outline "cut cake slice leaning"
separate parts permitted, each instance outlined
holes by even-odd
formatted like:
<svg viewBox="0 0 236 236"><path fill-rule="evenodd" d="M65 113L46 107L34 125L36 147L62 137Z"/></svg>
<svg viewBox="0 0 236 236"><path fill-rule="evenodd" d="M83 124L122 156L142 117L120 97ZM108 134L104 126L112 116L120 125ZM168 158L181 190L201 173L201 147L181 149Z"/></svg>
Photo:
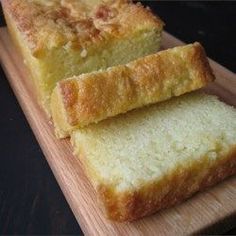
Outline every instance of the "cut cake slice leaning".
<svg viewBox="0 0 236 236"><path fill-rule="evenodd" d="M102 120L148 104L159 102L200 88L214 80L214 76L210 67L203 48L199 43L195 43L184 46L177 47L140 58L125 65L115 66L103 71L94 72L85 74L58 82L52 94L51 106L52 116L57 137L61 138L69 136L72 131L80 127L83 127L91 123L96 123Z"/></svg>

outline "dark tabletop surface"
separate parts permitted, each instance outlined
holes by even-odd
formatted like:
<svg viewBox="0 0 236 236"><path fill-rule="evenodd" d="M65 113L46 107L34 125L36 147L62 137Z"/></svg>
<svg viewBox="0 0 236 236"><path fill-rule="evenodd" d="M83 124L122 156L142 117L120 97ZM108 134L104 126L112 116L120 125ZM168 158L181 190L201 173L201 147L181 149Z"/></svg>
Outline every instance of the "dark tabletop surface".
<svg viewBox="0 0 236 236"><path fill-rule="evenodd" d="M8 83L2 68L0 67L0 151L1 155L0 170L0 234L82 234L81 230L72 213L48 165L36 140ZM236 2L166 2L146 1L143 3L147 5L165 21L166 25L165 29L177 37L186 42L200 41L204 46L207 52L208 56L217 61L232 71L236 72ZM4 22L2 12L0 12L0 25L3 26ZM236 234L236 230L231 230L226 234Z"/></svg>

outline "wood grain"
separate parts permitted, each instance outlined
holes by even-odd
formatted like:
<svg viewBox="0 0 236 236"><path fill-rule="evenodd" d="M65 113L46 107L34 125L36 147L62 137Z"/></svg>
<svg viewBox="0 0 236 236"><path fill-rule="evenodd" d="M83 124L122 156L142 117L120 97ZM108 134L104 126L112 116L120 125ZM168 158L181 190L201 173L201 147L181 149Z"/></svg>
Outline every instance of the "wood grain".
<svg viewBox="0 0 236 236"><path fill-rule="evenodd" d="M18 54L9 37L6 28L0 29L0 56L1 62L12 88L39 143L52 170L72 210L84 233L90 235L177 235L197 233L210 228L224 231L233 227L236 220L236 177L231 178L204 192L196 195L187 201L181 204L166 210L161 211L154 215L132 223L114 223L105 219L97 203L95 193L84 173L79 160L73 156L69 140L57 140L54 136L52 123L48 119L37 103L33 86L29 78L29 74L24 65L23 60ZM206 89L207 92L217 95L226 102L236 106L236 75L213 61L210 62L217 77L217 81ZM163 49L179 45L183 43L167 33L164 33L162 47Z"/></svg>

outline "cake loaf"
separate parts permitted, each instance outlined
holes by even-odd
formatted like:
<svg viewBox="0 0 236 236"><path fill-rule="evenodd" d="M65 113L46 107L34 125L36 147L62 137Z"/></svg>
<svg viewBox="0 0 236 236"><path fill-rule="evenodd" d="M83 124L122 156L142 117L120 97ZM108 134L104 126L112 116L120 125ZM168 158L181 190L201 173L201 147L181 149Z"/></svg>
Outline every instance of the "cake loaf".
<svg viewBox="0 0 236 236"><path fill-rule="evenodd" d="M187 92L201 88L214 79L212 71L210 67L203 48L199 43L195 43L184 46L177 47L140 58L125 65L111 67L106 70L85 74L58 82L52 94L51 106L52 116L57 137L63 138L70 135L71 131L116 115L145 105L162 101L170 98L173 96L178 96Z"/></svg>
<svg viewBox="0 0 236 236"><path fill-rule="evenodd" d="M236 110L220 101L215 96L193 93L180 96L161 103L123 114L77 130L73 132L71 139L76 154L81 161L91 182L96 190L106 215L110 219L118 221L131 221L178 203L189 197L196 192L204 189L236 173Z"/></svg>
<svg viewBox="0 0 236 236"><path fill-rule="evenodd" d="M145 8L140 4L134 4L127 0L112 0L108 1L96 0L80 0L76 1L70 0L55 0L51 1L45 0L1 0L8 28L15 43L20 49L23 55L24 60L31 72L39 97L40 104L44 107L48 114L50 114L50 104L49 106L51 92L58 80L83 73L93 71L115 65L123 64L142 56L155 52L159 49L161 33L163 27L163 23L158 17L153 15L149 9Z"/></svg>

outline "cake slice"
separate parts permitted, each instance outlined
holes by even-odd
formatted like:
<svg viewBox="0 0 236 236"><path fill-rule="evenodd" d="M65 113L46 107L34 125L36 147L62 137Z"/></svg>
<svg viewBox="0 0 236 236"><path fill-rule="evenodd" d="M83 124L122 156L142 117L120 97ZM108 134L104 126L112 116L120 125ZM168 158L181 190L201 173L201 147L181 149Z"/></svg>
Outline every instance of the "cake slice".
<svg viewBox="0 0 236 236"><path fill-rule="evenodd" d="M236 173L236 110L220 101L213 96L195 93L191 93L154 105L105 120L101 122L73 132L71 139L75 151L82 163L91 182L96 190L108 218L117 221L131 221L165 208L184 200L196 192L217 183L227 177Z"/></svg>
<svg viewBox="0 0 236 236"><path fill-rule="evenodd" d="M49 114L50 113L49 104L51 92L58 80L83 73L93 71L115 65L126 63L136 58L156 52L159 48L160 44L160 40L163 23L158 17L153 15L149 9L145 8L140 4L134 4L127 0L108 0L104 1L100 0L55 0L51 1L45 0L1 0L9 31L16 45L21 49L25 62L29 68L34 79L38 93L40 102Z"/></svg>
<svg viewBox="0 0 236 236"><path fill-rule="evenodd" d="M71 132L79 127L83 127L91 123L97 122L120 113L124 113L132 109L168 99L173 96L178 96L184 93L201 88L214 79L211 69L208 62L203 48L199 43L196 43L185 46L177 47L138 59L125 65L108 68L107 70L85 74L58 82L52 94L51 106L52 116L57 137L62 138L68 136Z"/></svg>

